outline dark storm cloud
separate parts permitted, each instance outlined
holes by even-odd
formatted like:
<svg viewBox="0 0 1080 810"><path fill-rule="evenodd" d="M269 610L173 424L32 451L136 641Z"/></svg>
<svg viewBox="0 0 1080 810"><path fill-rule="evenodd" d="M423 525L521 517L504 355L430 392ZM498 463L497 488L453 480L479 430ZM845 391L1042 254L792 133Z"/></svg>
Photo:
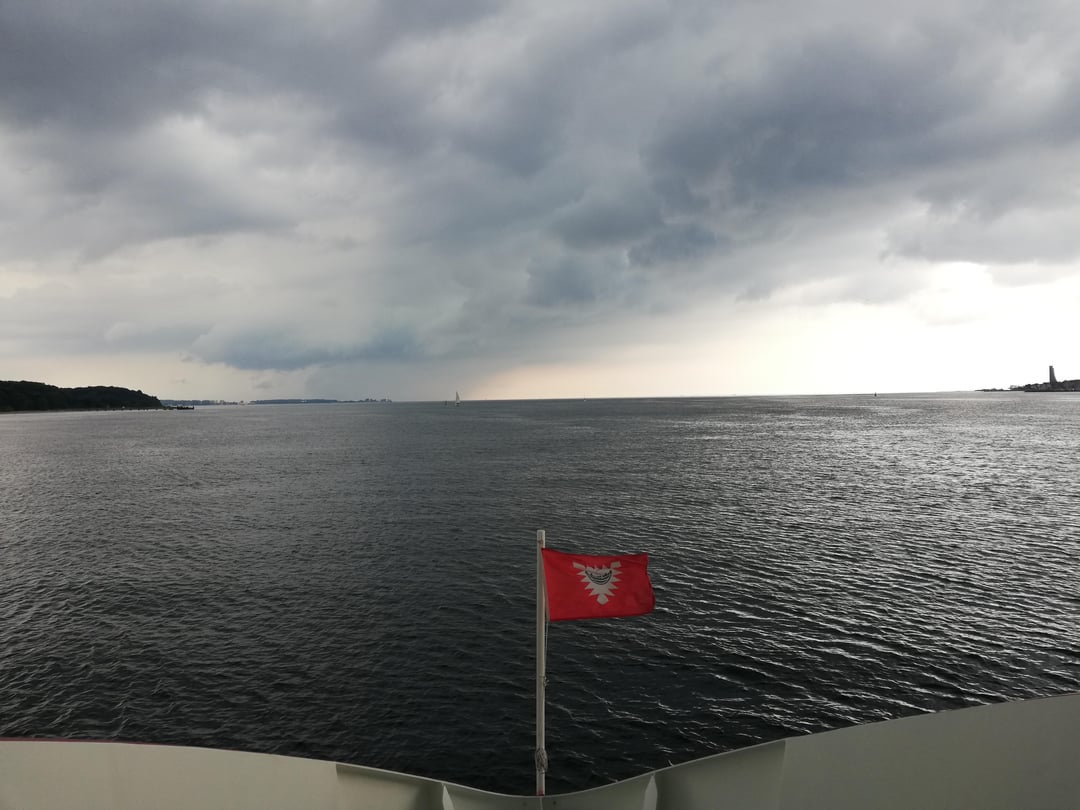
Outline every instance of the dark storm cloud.
<svg viewBox="0 0 1080 810"><path fill-rule="evenodd" d="M646 241L631 248L627 255L631 263L646 266L651 266L700 258L713 252L722 245L721 240L709 229L694 223L668 226Z"/></svg>
<svg viewBox="0 0 1080 810"><path fill-rule="evenodd" d="M193 353L200 359L210 362L220 362L241 370L294 370L317 366L362 362L374 364L393 363L410 363L424 358L424 353L410 330L405 328L391 328L378 333L364 343L352 345L334 345L327 342L313 343L301 330L282 331L279 327L245 331L220 338L195 340Z"/></svg>
<svg viewBox="0 0 1080 810"><path fill-rule="evenodd" d="M781 44L761 73L739 81L717 80L717 88L687 103L687 108L668 121L646 153L649 168L666 188L693 189L716 179L724 193L716 202L735 204L766 204L780 195L874 182L910 167L938 162L962 147L938 128L972 113L989 87L964 75L963 58L964 41L951 31L917 32L894 43L868 40L864 31L842 30ZM692 192L684 191L684 199L693 200ZM968 141L965 149L979 147Z"/></svg>
<svg viewBox="0 0 1080 810"><path fill-rule="evenodd" d="M211 362L220 362L240 370L264 370L271 369L288 371L337 362L343 359L342 352L323 346L310 346L296 342L296 336L277 333L260 334L232 337L219 351L204 351L196 345L195 353L201 359Z"/></svg>
<svg viewBox="0 0 1080 810"><path fill-rule="evenodd" d="M697 214L706 210L709 206L709 200L691 191L689 180L685 175L681 176L672 173L655 175L653 183L653 191L662 202L667 211L677 214Z"/></svg>
<svg viewBox="0 0 1080 810"><path fill-rule="evenodd" d="M499 3L483 0L455 3L326 3L305 8L288 3L248 2L102 0L91 4L70 0L13 0L0 6L0 98L17 118L32 122L62 121L76 126L121 128L166 112L194 111L213 91L324 94L334 108L349 108L351 103L369 101L363 92L350 96L342 92L352 86L371 94L388 76L369 76L363 71L401 37L436 34L473 21L497 8ZM408 98L392 104L391 114L398 114ZM386 112L375 98L370 110Z"/></svg>
<svg viewBox="0 0 1080 810"><path fill-rule="evenodd" d="M466 25L491 14L506 4L505 0L457 0L451 3L440 0L414 0L408 3L401 3L394 0L383 0L368 5L370 18L368 27L373 31L372 38L378 40L397 37L406 34L415 34L433 35ZM360 6L350 3L338 4L339 10Z"/></svg>
<svg viewBox="0 0 1080 810"><path fill-rule="evenodd" d="M540 307L579 306L594 303L601 292L602 277L588 262L571 258L564 258L553 263L539 262L530 267L528 271L528 287L527 302Z"/></svg>
<svg viewBox="0 0 1080 810"><path fill-rule="evenodd" d="M60 334L82 334L87 344L127 348L144 333L151 344L244 370L415 363L471 356L474 371L509 342L543 354L553 317L595 329L661 309L674 313L708 299L765 298L787 287L843 276L826 289L881 302L911 294L910 276L895 282L898 262L1067 263L1080 255L1075 188L1080 181L1080 74L1073 16L1050 4L916 3L888 10L864 3L642 3L360 2L10 2L0 3L0 284L8 262L36 291L21 298ZM147 278L163 255L176 278L219 278L221 291L178 285L165 294ZM141 314L186 312L155 333ZM64 295L42 281L64 277Z"/></svg>
<svg viewBox="0 0 1080 810"><path fill-rule="evenodd" d="M614 199L586 202L575 206L555 223L554 230L567 245L574 248L584 248L620 245L638 238L661 225L661 220L651 198L637 194L624 196Z"/></svg>
<svg viewBox="0 0 1080 810"><path fill-rule="evenodd" d="M8 116L27 125L63 124L87 128L128 126L166 109L186 109L203 90L206 79L221 80L212 73L199 75L200 54L211 52L222 37L222 25L204 26L195 12L181 5L128 3L24 2L17 0L0 5L0 102Z"/></svg>

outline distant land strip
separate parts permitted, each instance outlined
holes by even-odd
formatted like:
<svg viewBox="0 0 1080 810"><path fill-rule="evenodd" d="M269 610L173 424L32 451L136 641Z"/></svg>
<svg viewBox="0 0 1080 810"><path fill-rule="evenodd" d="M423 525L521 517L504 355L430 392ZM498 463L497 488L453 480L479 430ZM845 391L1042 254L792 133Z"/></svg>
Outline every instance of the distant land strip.
<svg viewBox="0 0 1080 810"><path fill-rule="evenodd" d="M983 392L1021 391L1026 392L1080 392L1080 379L1075 379L1071 380L1055 380L1051 382L1031 383L1020 385L1011 385L1009 389L993 388L977 389Z"/></svg>
<svg viewBox="0 0 1080 810"><path fill-rule="evenodd" d="M1080 392L1080 379L1038 383L1031 383L1020 386L1011 386L1009 390L1016 390L1028 392Z"/></svg>
<svg viewBox="0 0 1080 810"><path fill-rule="evenodd" d="M160 409L164 407L159 399L141 392L115 386L100 386L63 388L39 382L21 381L0 381L0 412L50 411L59 410L139 410Z"/></svg>
<svg viewBox="0 0 1080 810"><path fill-rule="evenodd" d="M385 397L381 399L368 398L360 400L345 400L314 398L309 398L305 399L270 399L252 400L249 404L260 405L303 404L338 404L361 403L389 403L393 401Z"/></svg>

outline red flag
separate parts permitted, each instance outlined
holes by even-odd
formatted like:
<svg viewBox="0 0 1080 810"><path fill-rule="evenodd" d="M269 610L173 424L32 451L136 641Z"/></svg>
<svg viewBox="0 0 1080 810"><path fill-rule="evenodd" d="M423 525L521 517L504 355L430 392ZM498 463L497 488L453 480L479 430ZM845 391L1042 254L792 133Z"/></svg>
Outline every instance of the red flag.
<svg viewBox="0 0 1080 810"><path fill-rule="evenodd" d="M542 549L549 616L551 621L632 616L648 613L654 609L655 600L647 569L648 555L644 553L631 555L601 556L564 553L546 547Z"/></svg>

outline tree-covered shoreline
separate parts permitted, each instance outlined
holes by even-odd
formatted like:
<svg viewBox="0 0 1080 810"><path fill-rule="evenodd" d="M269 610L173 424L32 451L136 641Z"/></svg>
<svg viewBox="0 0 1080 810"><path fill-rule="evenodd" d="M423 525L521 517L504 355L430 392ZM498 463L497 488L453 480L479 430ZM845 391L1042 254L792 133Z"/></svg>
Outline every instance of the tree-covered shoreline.
<svg viewBox="0 0 1080 810"><path fill-rule="evenodd" d="M96 386L72 388L62 388L44 383L27 381L0 381L0 413L13 412L67 410L133 410L160 409L164 407L159 399L141 392L114 386Z"/></svg>

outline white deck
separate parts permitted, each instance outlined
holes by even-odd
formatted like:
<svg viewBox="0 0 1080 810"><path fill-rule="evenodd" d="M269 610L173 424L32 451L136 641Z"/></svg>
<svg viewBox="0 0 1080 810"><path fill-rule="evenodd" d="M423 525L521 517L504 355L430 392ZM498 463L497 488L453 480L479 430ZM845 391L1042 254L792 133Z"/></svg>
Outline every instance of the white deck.
<svg viewBox="0 0 1080 810"><path fill-rule="evenodd" d="M836 810L869 808L1015 810L1080 809L1080 695L1067 695L907 718L784 740L690 762L584 792L538 798L487 793L462 786L380 770L308 759L185 747L61 741L0 741L0 810L278 810L426 810L496 810L502 808L709 810ZM522 762L522 783L531 781L531 762Z"/></svg>

